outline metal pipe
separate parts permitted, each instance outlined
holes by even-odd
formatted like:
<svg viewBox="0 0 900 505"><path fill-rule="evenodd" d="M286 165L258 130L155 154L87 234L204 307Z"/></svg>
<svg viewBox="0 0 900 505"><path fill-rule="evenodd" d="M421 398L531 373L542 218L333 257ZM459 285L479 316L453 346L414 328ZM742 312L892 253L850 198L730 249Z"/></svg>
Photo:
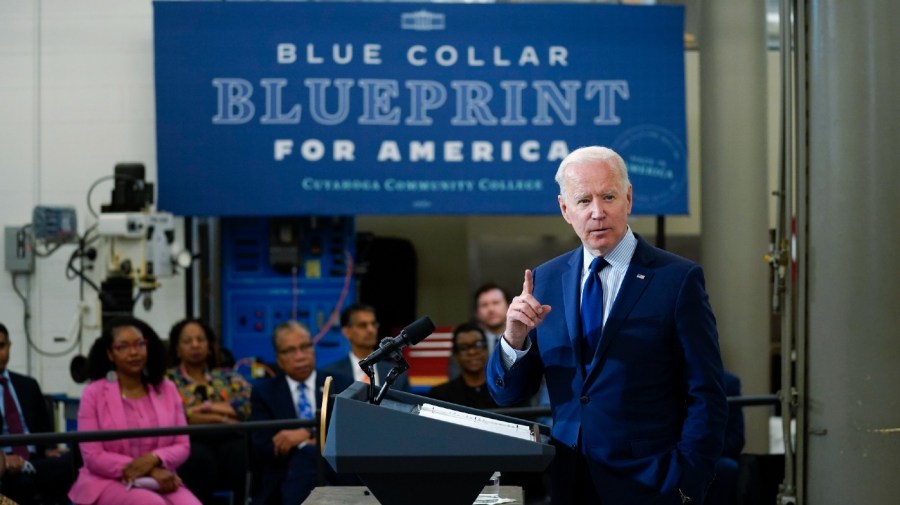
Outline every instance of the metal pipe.
<svg viewBox="0 0 900 505"><path fill-rule="evenodd" d="M774 287L777 291L783 285L784 293L781 306L781 385L780 394L782 434L785 449L784 470L785 476L779 490L778 504L795 503L795 471L794 458L795 450L791 429L794 405L794 388L793 372L794 342L793 270L790 246L793 226L793 180L795 169L793 154L795 142L793 95L794 91L793 74L795 63L793 41L793 0L781 0L780 5L781 104L781 153L779 227L780 231L778 238L780 283Z"/></svg>
<svg viewBox="0 0 900 505"><path fill-rule="evenodd" d="M807 118L808 89L807 82L807 42L808 38L807 15L807 0L795 0L794 18L795 28L794 46L796 76L795 77L795 166L796 220L792 254L797 262L792 262L791 293L790 301L794 315L795 369L794 381L796 388L795 403L798 435L795 447L795 491L798 505L805 503L804 493L806 466L806 421L807 335L807 311L801 309L807 307L806 282L808 278L807 244L808 208L803 202L808 202L808 160L807 155L808 141ZM796 279L797 285L793 285Z"/></svg>

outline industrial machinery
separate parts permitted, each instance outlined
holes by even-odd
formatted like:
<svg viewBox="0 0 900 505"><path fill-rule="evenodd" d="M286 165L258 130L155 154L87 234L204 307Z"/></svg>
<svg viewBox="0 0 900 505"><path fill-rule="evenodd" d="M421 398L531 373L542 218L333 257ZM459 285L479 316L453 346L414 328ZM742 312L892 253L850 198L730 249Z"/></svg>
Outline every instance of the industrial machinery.
<svg viewBox="0 0 900 505"><path fill-rule="evenodd" d="M159 287L159 278L174 275L177 266L189 267L192 257L191 252L173 250L175 239L175 218L171 213L153 211L153 185L145 181L145 172L143 164L121 163L115 166L115 185L111 195L111 203L102 206L94 231L98 240L92 247L95 251L86 250L81 253L94 258L92 277L100 280L98 288L104 321L117 316L131 314L135 303L141 298L144 307L149 310L152 305L152 292Z"/></svg>
<svg viewBox="0 0 900 505"><path fill-rule="evenodd" d="M21 226L6 226L4 230L5 252L5 268L11 275L14 290L23 303L23 325L29 350L45 356L62 357L81 347L84 330L96 331L113 318L132 314L138 299L148 311L152 305L152 292L161 285L160 278L174 275L179 267L188 268L193 258L191 252L176 249L176 219L171 213L154 211L154 186L145 180L145 167L138 163L121 163L116 165L113 175L102 177L93 183L87 193L87 207L94 221L79 235L75 207L37 205L32 212L32 222ZM61 250L71 251L65 267L65 274L68 279L79 281L79 299L67 333L53 337L53 342L67 344L64 349L47 349L32 338L31 318L33 275L41 265L37 260L51 256ZM100 183L113 179L114 183L110 203L102 205L98 214L91 205L91 194ZM71 371L76 382L83 382L84 356L77 356L72 360Z"/></svg>

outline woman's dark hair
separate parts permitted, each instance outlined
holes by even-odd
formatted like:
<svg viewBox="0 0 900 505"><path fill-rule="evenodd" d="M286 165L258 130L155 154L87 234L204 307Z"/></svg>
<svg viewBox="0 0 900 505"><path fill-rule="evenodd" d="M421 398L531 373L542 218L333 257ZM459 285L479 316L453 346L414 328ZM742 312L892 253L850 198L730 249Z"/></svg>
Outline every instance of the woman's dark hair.
<svg viewBox="0 0 900 505"><path fill-rule="evenodd" d="M162 382L166 369L165 348L157 333L146 322L130 316L115 319L106 326L100 336L91 347L88 357L88 377L91 381L105 378L108 372L113 369L113 365L108 356L114 339L114 333L116 329L130 326L136 328L147 341L147 361L144 374L142 378L145 383L157 386Z"/></svg>
<svg viewBox="0 0 900 505"><path fill-rule="evenodd" d="M168 353L169 365L173 367L179 365L181 360L178 356L178 346L182 331L189 324L195 324L201 327L207 339L210 353L207 357L206 364L209 369L220 367L220 353L216 336L212 328L205 322L199 319L192 318L188 318L175 323L172 327L169 333L169 340Z"/></svg>

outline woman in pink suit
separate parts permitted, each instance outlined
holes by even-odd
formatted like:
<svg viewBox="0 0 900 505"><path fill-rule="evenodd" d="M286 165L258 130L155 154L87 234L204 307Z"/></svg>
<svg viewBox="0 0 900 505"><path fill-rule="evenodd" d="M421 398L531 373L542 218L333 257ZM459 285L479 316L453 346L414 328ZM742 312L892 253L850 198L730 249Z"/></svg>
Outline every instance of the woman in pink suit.
<svg viewBox="0 0 900 505"><path fill-rule="evenodd" d="M164 348L158 336L146 323L134 318L124 318L111 323L92 347L88 360L90 383L83 392L78 415L78 429L82 431L136 429L186 425L181 399L175 385L164 377L165 367ZM135 438L79 444L84 463L68 497L76 504L145 504L200 505L199 501L182 483L175 470L187 459L190 451L188 435L171 436Z"/></svg>

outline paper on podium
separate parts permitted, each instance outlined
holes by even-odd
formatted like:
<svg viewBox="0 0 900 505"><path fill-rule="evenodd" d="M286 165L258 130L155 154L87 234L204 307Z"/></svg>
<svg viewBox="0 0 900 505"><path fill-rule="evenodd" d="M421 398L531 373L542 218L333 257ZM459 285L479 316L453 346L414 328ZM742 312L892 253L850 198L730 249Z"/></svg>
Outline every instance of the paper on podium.
<svg viewBox="0 0 900 505"><path fill-rule="evenodd" d="M495 433L510 436L521 439L535 441L535 435L530 426L521 424L513 423L441 407L432 404L424 403L417 407L417 413L421 416Z"/></svg>

